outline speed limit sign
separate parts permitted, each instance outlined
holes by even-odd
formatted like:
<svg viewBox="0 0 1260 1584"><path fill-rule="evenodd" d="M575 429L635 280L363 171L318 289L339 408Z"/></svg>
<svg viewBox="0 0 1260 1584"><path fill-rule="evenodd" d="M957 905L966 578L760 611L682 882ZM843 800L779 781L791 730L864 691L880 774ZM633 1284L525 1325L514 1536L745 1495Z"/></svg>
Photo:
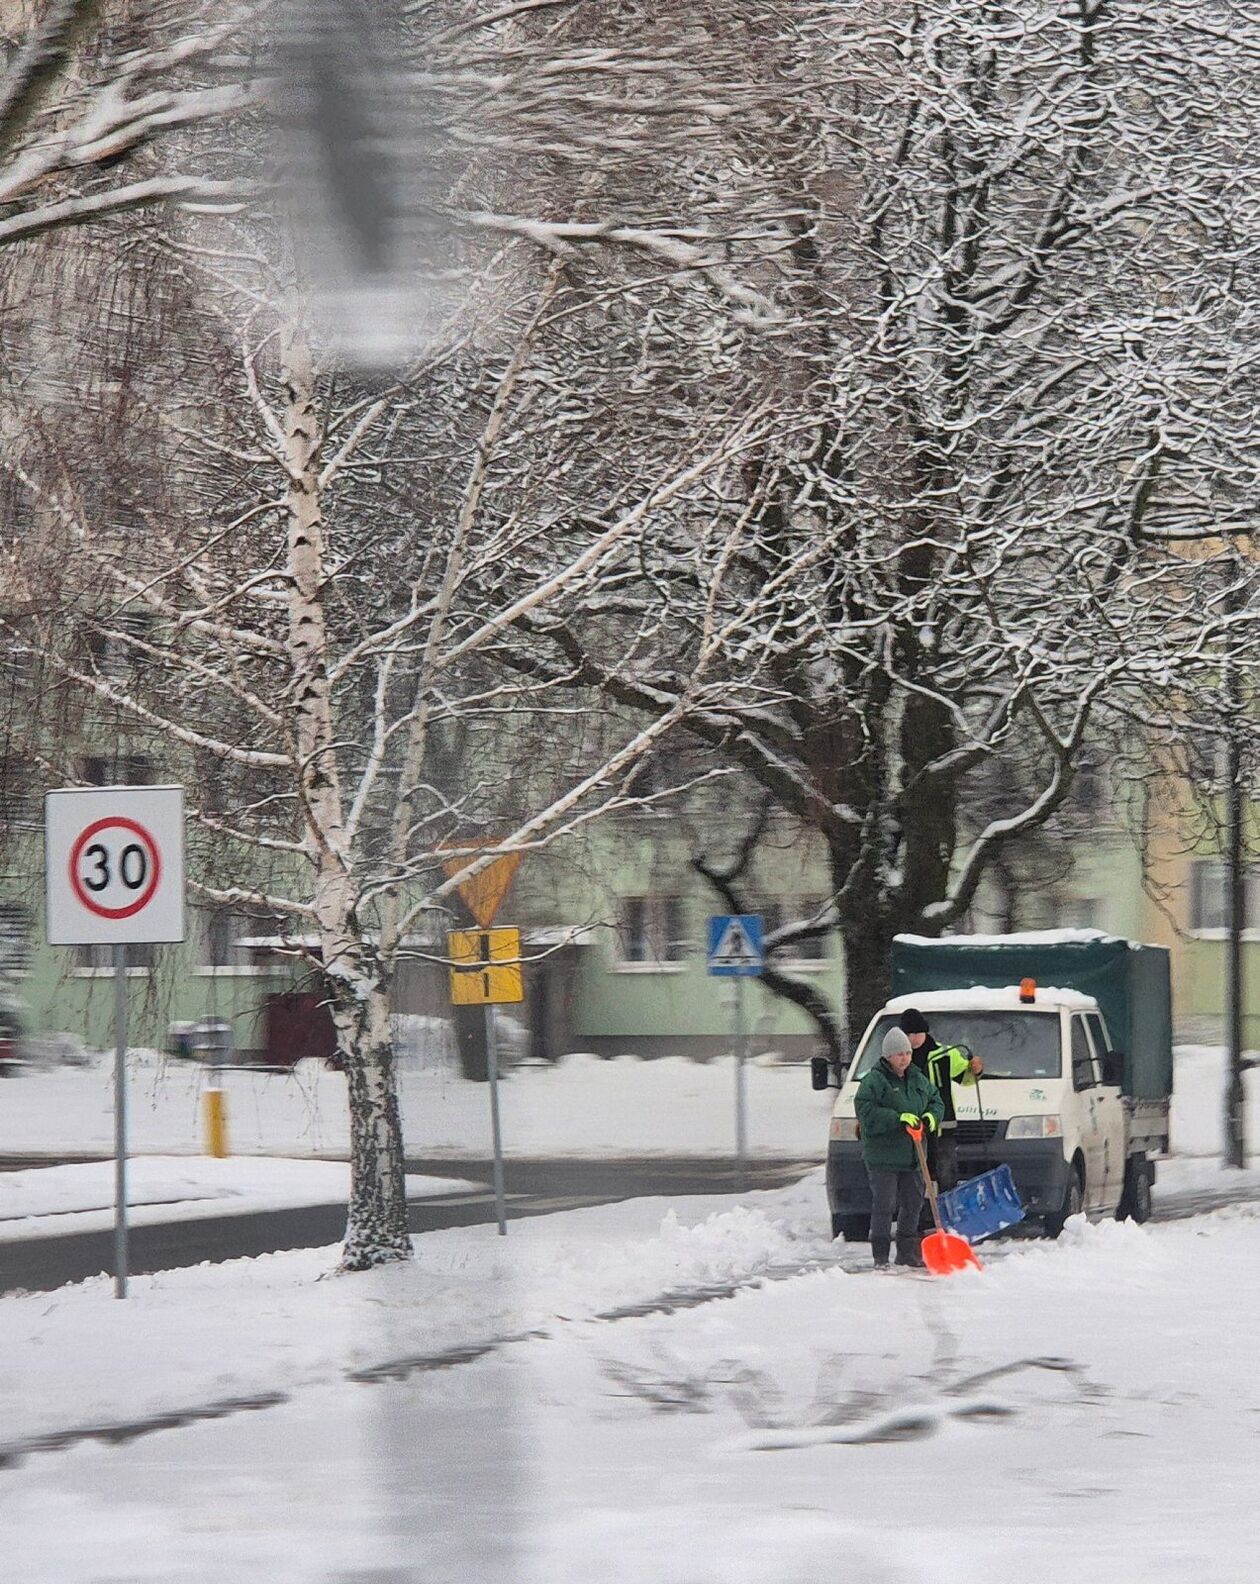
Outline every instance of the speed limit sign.
<svg viewBox="0 0 1260 1584"><path fill-rule="evenodd" d="M65 789L46 793L46 853L47 937L55 945L157 943L184 939L183 789L168 786Z"/></svg>

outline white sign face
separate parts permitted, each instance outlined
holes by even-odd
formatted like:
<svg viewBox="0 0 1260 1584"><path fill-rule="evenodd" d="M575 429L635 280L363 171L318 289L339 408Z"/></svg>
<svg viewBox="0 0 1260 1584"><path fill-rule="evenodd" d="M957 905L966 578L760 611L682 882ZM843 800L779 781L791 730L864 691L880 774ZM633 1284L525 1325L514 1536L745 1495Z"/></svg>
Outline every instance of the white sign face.
<svg viewBox="0 0 1260 1584"><path fill-rule="evenodd" d="M49 791L45 798L47 939L53 945L159 943L184 940L184 828L182 787L113 787Z"/></svg>

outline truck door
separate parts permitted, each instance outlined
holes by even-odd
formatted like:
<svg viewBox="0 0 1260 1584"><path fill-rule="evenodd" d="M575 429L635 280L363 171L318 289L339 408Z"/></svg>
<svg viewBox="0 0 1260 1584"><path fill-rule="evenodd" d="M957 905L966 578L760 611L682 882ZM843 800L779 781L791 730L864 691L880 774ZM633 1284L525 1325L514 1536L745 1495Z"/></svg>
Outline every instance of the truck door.
<svg viewBox="0 0 1260 1584"><path fill-rule="evenodd" d="M1072 1079L1078 1105L1081 1145L1086 1165L1085 1207L1087 1212L1100 1208L1106 1201L1106 1167L1104 1157L1105 1138L1099 1088L1092 1047L1082 1014L1076 1013L1071 1016L1071 1045Z"/></svg>
<svg viewBox="0 0 1260 1584"><path fill-rule="evenodd" d="M1092 1042L1099 1085L1097 1092L1099 1119L1103 1137L1104 1203L1107 1210L1115 1210L1123 1194L1127 1151L1127 1132L1121 1088L1118 1084L1108 1084L1103 1081L1105 1074L1104 1058L1110 1047L1103 1020L1099 1014L1086 1014L1084 1021Z"/></svg>

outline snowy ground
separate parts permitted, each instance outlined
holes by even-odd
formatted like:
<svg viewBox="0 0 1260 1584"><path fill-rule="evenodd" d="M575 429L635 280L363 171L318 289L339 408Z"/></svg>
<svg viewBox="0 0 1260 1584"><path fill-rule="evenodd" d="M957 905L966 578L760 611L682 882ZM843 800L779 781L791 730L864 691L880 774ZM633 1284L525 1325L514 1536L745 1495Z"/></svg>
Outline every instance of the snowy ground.
<svg viewBox="0 0 1260 1584"><path fill-rule="evenodd" d="M107 1280L0 1302L0 1555L16 1584L590 1584L1010 1584L1162 1584L1202 1577L1229 1584L1253 1578L1252 1489L1260 1429L1248 1317L1260 1303L1260 1171L1225 1174L1210 1159L1220 1140L1222 1053L1194 1047L1178 1053L1174 1132L1182 1157L1160 1165L1156 1224L1073 1224L1058 1244L1011 1238L985 1249L986 1271L946 1281L870 1274L868 1250L829 1241L819 1171L791 1190L719 1199L642 1200L515 1223L504 1240L490 1226L425 1234L409 1267L328 1280L336 1250L305 1251L136 1278L123 1305ZM519 1069L504 1086L509 1146L521 1154L730 1153L731 1065L576 1059L557 1069ZM135 1163L137 1215L170 1216L156 1200L178 1189L181 1215L321 1198L343 1166L324 1160L198 1160L197 1075L138 1063L133 1094L139 1148L183 1155ZM342 1081L321 1068L287 1078L229 1076L235 1148L312 1155L344 1149ZM0 1153L109 1148L109 1072L33 1072L0 1088ZM432 1069L403 1076L408 1143L413 1153L485 1153L486 1090ZM806 1070L763 1063L750 1072L754 1145L765 1152L821 1156L829 1097L811 1092ZM0 1174L0 1206L70 1226L86 1213L107 1224L107 1166ZM136 1436L139 1422L156 1414L174 1427Z"/></svg>
<svg viewBox="0 0 1260 1584"><path fill-rule="evenodd" d="M505 1149L518 1156L730 1155L734 1148L734 1073L729 1059L700 1064L683 1059L605 1061L578 1054L553 1067L520 1067L502 1084ZM344 1157L347 1145L344 1079L317 1063L305 1062L291 1076L238 1071L223 1074L233 1153ZM112 1147L112 1079L108 1062L93 1068L29 1072L0 1086L0 1155L108 1152ZM462 1080L444 1063L400 1074L401 1100L407 1146L414 1156L486 1155L490 1150L488 1088ZM755 1154L822 1158L832 1095L811 1090L808 1066L758 1058L748 1070L750 1142ZM136 1059L130 1084L132 1148L141 1153L196 1154L202 1149L199 1101L203 1075L185 1065ZM1220 1152L1225 1058L1219 1048L1185 1047L1178 1050L1172 1128L1177 1153L1209 1156ZM1260 1069L1249 1073L1250 1137L1260 1143Z"/></svg>
<svg viewBox="0 0 1260 1584"><path fill-rule="evenodd" d="M730 1155L735 1147L733 1063L727 1059L701 1065L679 1057L644 1062L631 1057L608 1061L577 1054L555 1067L519 1067L502 1082L504 1148L520 1156ZM317 1062L303 1062L291 1076L234 1070L222 1074L233 1153L344 1156L348 1146L344 1078ZM0 1153L32 1155L112 1150L112 1075L109 1061L92 1068L31 1071L0 1086ZM406 1144L413 1155L487 1155L490 1150L488 1087L463 1080L446 1064L399 1074ZM808 1065L783 1066L763 1057L748 1069L750 1143L756 1154L820 1156L825 1149L830 1096L812 1091ZM186 1065L136 1058L129 1083L132 1148L145 1153L200 1153L200 1072Z"/></svg>
<svg viewBox="0 0 1260 1584"><path fill-rule="evenodd" d="M349 1168L347 1163L249 1157L219 1160L202 1157L149 1156L132 1161L128 1167L128 1203L132 1225L277 1210L299 1206L345 1203L349 1190ZM0 1243L18 1239L103 1230L113 1226L114 1180L112 1161L56 1166L0 1173ZM411 1175L406 1178L408 1196L413 1199L483 1190L483 1185L456 1179Z"/></svg>
<svg viewBox="0 0 1260 1584"><path fill-rule="evenodd" d="M868 1274L866 1250L830 1244L822 1230L820 1174L791 1190L730 1201L640 1201L515 1225L507 1241L482 1228L426 1235L412 1267L320 1282L329 1250L140 1278L127 1305L110 1300L106 1282L0 1303L0 1453L20 1437L272 1389L288 1395L280 1405L123 1442L37 1452L0 1469L0 1554L20 1584L394 1584L822 1584L1160 1583L1201 1578L1233 1584L1254 1578L1253 1491L1260 1422L1247 1317L1260 1301L1260 1173L1227 1176L1204 1163L1171 1163L1157 1193L1164 1212L1219 1188L1257 1196L1228 1209L1148 1226L1074 1223L1059 1243L1008 1241L991 1247L983 1274L943 1280ZM624 1311L688 1289L709 1300L638 1315ZM459 1349L447 1368L406 1368L405 1363ZM346 1379L394 1361L396 1378ZM525 1330L533 1335L478 1354L478 1348ZM762 1275L732 1297L711 1295Z"/></svg>

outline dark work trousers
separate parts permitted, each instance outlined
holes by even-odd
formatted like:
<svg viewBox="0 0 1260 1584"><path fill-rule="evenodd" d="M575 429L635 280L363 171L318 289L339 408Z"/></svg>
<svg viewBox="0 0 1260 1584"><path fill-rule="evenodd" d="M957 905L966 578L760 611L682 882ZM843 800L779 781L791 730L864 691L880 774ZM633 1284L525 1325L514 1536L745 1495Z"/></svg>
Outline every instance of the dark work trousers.
<svg viewBox="0 0 1260 1584"><path fill-rule="evenodd" d="M944 1129L940 1134L929 1135L925 1140L929 1171L939 1193L945 1193L958 1185L957 1135L954 1129ZM934 1225L929 1206L924 1202L920 1218L920 1228L924 1231L931 1229Z"/></svg>
<svg viewBox="0 0 1260 1584"><path fill-rule="evenodd" d="M897 1223L897 1250L899 1259L908 1259L917 1254L919 1246L918 1223L924 1192L921 1175L918 1169L897 1171L867 1167L872 1194L872 1209L870 1227L870 1240L873 1258L877 1264L887 1263L892 1239L892 1223L895 1215Z"/></svg>
<svg viewBox="0 0 1260 1584"><path fill-rule="evenodd" d="M957 1132L947 1127L939 1134L930 1136L927 1141L927 1150L929 1170L939 1192L947 1192L958 1186Z"/></svg>

